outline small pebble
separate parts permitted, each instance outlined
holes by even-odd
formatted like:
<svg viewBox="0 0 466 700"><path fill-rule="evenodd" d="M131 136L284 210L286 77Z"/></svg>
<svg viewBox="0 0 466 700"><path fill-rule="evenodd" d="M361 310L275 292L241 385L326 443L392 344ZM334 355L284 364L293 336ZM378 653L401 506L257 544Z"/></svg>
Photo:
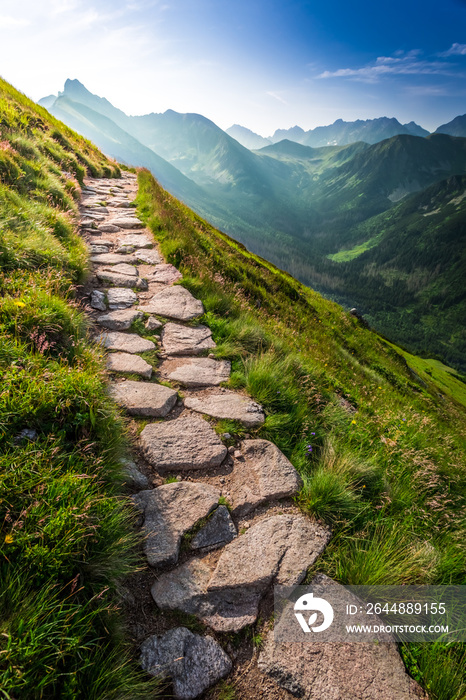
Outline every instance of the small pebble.
<svg viewBox="0 0 466 700"><path fill-rule="evenodd" d="M230 455L234 455L235 451L235 447L234 446L230 446L228 449L228 451Z"/></svg>
<svg viewBox="0 0 466 700"><path fill-rule="evenodd" d="M179 475L176 477L176 479L178 482L182 481L182 477L183 476Z"/></svg>
<svg viewBox="0 0 466 700"><path fill-rule="evenodd" d="M234 452L234 456L237 460L238 459L242 458L242 454L240 450L235 450Z"/></svg>
<svg viewBox="0 0 466 700"><path fill-rule="evenodd" d="M230 440L231 438L231 434L229 433L224 433L223 435L222 433L222 438L226 440Z"/></svg>

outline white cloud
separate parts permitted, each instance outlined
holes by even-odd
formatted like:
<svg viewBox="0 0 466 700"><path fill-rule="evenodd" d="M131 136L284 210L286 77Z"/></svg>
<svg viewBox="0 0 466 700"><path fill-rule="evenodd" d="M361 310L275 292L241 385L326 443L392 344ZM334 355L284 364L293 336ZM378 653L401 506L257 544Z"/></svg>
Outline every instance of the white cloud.
<svg viewBox="0 0 466 700"><path fill-rule="evenodd" d="M11 16L0 15L0 28L6 28L26 26L31 22L23 18L18 18Z"/></svg>
<svg viewBox="0 0 466 700"><path fill-rule="evenodd" d="M270 91L269 90L266 94L276 100L285 105L287 105L288 104L285 99L284 99L276 92Z"/></svg>
<svg viewBox="0 0 466 700"><path fill-rule="evenodd" d="M416 49L405 53L398 52L393 56L382 56L377 58L374 62L359 68L344 68L333 71L325 71L316 77L323 79L334 78L346 78L366 82L377 82L385 77L393 75L451 75L451 69L448 63L436 60L422 60L420 56L422 52Z"/></svg>
<svg viewBox="0 0 466 700"><path fill-rule="evenodd" d="M438 55L444 57L457 56L466 55L466 44L453 43L451 47L445 52Z"/></svg>

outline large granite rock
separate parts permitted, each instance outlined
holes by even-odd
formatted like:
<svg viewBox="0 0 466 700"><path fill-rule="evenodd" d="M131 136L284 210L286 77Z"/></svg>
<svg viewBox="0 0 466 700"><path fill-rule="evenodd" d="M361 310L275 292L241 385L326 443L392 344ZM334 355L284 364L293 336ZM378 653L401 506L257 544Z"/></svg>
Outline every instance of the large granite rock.
<svg viewBox="0 0 466 700"><path fill-rule="evenodd" d="M209 519L205 526L200 529L191 542L191 549L201 549L205 551L209 551L224 546L233 540L237 535L237 530L226 506L222 505L217 508Z"/></svg>
<svg viewBox="0 0 466 700"><path fill-rule="evenodd" d="M187 532L201 519L205 517L217 506L221 491L207 484L182 481L163 485L153 490L142 491L132 498L136 507L142 511L144 519L143 526L145 534L144 541L144 549L148 562L152 567L174 565L178 559L182 536Z"/></svg>
<svg viewBox="0 0 466 700"><path fill-rule="evenodd" d="M110 310L114 310L128 308L137 303L138 299L136 295L132 290L125 288L110 288L107 292L107 298Z"/></svg>
<svg viewBox="0 0 466 700"><path fill-rule="evenodd" d="M155 344L151 341L145 339L136 334L133 334L109 331L100 333L95 339L95 341L106 349L131 353L140 353L155 349Z"/></svg>
<svg viewBox="0 0 466 700"><path fill-rule="evenodd" d="M128 414L151 417L165 417L175 405L177 400L177 392L163 385L145 382L133 381L127 381L113 384L110 389L110 393L115 402L124 408Z"/></svg>
<svg viewBox="0 0 466 700"><path fill-rule="evenodd" d="M142 644L140 662L143 669L151 675L172 679L175 697L181 700L191 700L196 698L230 672L232 664L229 658L218 643L211 637L194 634L184 627L178 627L170 630L162 636L153 636L149 638Z"/></svg>
<svg viewBox="0 0 466 700"><path fill-rule="evenodd" d="M100 223L98 226L98 230L105 233L115 233L119 231L121 229L117 225L109 223Z"/></svg>
<svg viewBox="0 0 466 700"><path fill-rule="evenodd" d="M266 440L260 439L246 440L240 446L241 457L235 457L233 470L230 481L228 498L232 504L233 512L238 515L244 515L248 513L261 503L266 501L295 495L300 489L302 485L302 481L297 471L276 445Z"/></svg>
<svg viewBox="0 0 466 700"><path fill-rule="evenodd" d="M140 434L140 445L148 461L159 470L184 469L201 469L219 466L227 454L227 450L215 432L205 420L192 416L182 417L163 423L155 423L146 426Z"/></svg>
<svg viewBox="0 0 466 700"><path fill-rule="evenodd" d="M165 326L161 337L162 341L162 346L167 355L197 355L216 347L216 343L212 339L212 335L209 328L202 325L194 327L168 322Z"/></svg>
<svg viewBox="0 0 466 700"><path fill-rule="evenodd" d="M150 301L139 309L148 313L152 313L182 321L189 321L203 314L204 309L201 301L194 298L188 290L181 286L177 285L163 290L154 295Z"/></svg>
<svg viewBox="0 0 466 700"><path fill-rule="evenodd" d="M417 683L407 675L403 662L394 643L343 643L311 641L300 644L293 642L284 643L275 640L272 631L267 638L258 661L258 668L267 674L294 696L308 700L400 700L427 700L427 697Z"/></svg>
<svg viewBox="0 0 466 700"><path fill-rule="evenodd" d="M136 354L131 354L123 352L112 352L107 356L106 367L110 372L133 374L139 375L145 379L150 379L153 371L152 366Z"/></svg>
<svg viewBox="0 0 466 700"><path fill-rule="evenodd" d="M188 395L185 400L186 407L197 412L219 419L226 419L237 420L247 427L252 428L258 427L264 423L265 417L261 406L244 395L225 389L218 390L209 390L198 393L193 393Z"/></svg>
<svg viewBox="0 0 466 700"><path fill-rule="evenodd" d="M224 360L217 360L209 358L186 357L182 359L168 359L161 363L160 368L161 376L170 381L176 382L186 387L191 388L206 386L217 386L229 379L231 368L231 362Z"/></svg>
<svg viewBox="0 0 466 700"><path fill-rule="evenodd" d="M127 275L135 277L138 277L139 275L138 269L133 265L129 264L126 262L121 262L113 266L110 270L115 273Z"/></svg>
<svg viewBox="0 0 466 700"><path fill-rule="evenodd" d="M117 287L123 287L134 288L142 290L148 290L148 283L146 279L119 273L103 269L97 269L95 272L96 277L105 284L111 284Z"/></svg>
<svg viewBox="0 0 466 700"><path fill-rule="evenodd" d="M288 586L297 585L303 580L307 571L324 549L330 538L329 530L301 515L276 515L261 521L225 547L215 567L208 559L194 559L159 577L152 587L151 593L158 606L163 609L178 609L197 616L206 624L218 631L236 631L256 620L260 601L269 588L275 584Z"/></svg>
<svg viewBox="0 0 466 700"><path fill-rule="evenodd" d="M121 310L116 310L100 316L97 318L97 322L102 326L110 330L115 330L120 331L129 329L133 322L137 319L142 317L142 313L132 309L123 309Z"/></svg>

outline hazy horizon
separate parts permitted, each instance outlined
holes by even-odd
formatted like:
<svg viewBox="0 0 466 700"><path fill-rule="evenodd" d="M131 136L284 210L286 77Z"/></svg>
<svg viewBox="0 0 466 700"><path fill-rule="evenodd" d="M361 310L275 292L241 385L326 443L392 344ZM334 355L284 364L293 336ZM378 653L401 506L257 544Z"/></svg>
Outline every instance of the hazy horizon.
<svg viewBox="0 0 466 700"><path fill-rule="evenodd" d="M224 129L237 123L263 136L297 125L305 130L334 123L337 118L350 121L388 116L404 123L414 121L430 131L466 111L466 4L461 0L445 0L440 11L436 3L394 0L387 10L362 0L349 5L341 0L323 6L304 0L268 3L263 0L237 0L234 4L208 0L43 0L39 5L31 0L3 0L0 16L0 74L34 100L62 90L66 78L77 79L93 93L104 97L128 114L173 111L202 114Z"/></svg>

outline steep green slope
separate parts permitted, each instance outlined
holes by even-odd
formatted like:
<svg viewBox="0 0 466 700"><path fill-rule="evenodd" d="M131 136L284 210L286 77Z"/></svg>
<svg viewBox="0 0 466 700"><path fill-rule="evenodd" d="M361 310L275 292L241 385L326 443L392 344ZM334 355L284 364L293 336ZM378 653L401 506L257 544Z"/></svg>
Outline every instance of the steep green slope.
<svg viewBox="0 0 466 700"><path fill-rule="evenodd" d="M87 341L87 322L75 299L75 287L86 275L87 251L77 232L77 204L84 175L118 177L121 171L93 146L0 79L0 627L0 685L2 697L23 700L51 698L94 700L147 697L152 688L130 662L127 650L116 631L116 590L122 575L135 566L134 538L130 533L130 515L121 498L122 474L117 458L122 448L120 422L107 396L102 359Z"/></svg>
<svg viewBox="0 0 466 700"><path fill-rule="evenodd" d="M448 367L418 376L420 359L402 353L337 306L248 251L169 196L146 171L139 175L139 210L158 239L165 256L183 272L183 282L204 304L206 311L203 321L210 326L217 344L215 355L232 361L231 387L244 389L265 407L266 422L256 435L273 440L293 462L305 481L298 500L304 511L333 525L333 541L315 567L348 584L465 583L464 510L466 503L466 413L458 387L445 391ZM408 645L402 651L410 669L429 691L431 700L462 700L466 686L463 646L439 643L426 650ZM223 427L234 434L242 430L232 423Z"/></svg>

